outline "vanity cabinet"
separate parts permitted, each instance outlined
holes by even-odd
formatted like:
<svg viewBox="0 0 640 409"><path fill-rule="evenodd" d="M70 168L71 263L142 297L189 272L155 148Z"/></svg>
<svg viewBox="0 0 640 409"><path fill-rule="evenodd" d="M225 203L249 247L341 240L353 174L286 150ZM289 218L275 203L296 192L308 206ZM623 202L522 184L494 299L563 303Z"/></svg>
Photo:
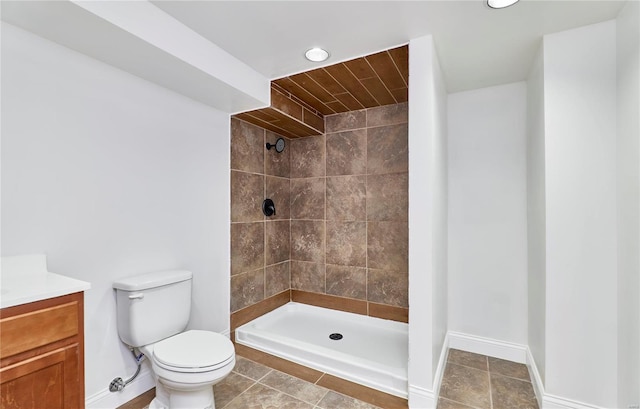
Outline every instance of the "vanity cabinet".
<svg viewBox="0 0 640 409"><path fill-rule="evenodd" d="M69 409L84 408L84 345L83 292L71 294L1 309L0 318L0 409Z"/></svg>

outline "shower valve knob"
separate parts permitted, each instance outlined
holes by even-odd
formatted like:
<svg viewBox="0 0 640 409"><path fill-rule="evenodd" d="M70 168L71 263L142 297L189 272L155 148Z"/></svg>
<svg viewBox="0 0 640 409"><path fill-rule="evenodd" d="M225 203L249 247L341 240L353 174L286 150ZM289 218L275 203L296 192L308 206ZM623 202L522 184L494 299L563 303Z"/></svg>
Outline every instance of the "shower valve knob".
<svg viewBox="0 0 640 409"><path fill-rule="evenodd" d="M268 217L275 215L276 211L274 201L268 198L263 201L262 208L263 213Z"/></svg>

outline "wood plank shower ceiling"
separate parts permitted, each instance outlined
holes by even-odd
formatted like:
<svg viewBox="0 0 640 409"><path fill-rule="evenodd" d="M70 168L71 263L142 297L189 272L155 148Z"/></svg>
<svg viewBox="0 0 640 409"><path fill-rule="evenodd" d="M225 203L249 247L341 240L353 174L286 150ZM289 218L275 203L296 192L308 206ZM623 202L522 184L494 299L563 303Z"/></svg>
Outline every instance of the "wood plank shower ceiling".
<svg viewBox="0 0 640 409"><path fill-rule="evenodd" d="M408 100L408 45L400 47L275 80L271 84L271 106L234 115L239 119L249 122L290 138L318 135L324 133L324 116L355 110L405 102Z"/></svg>

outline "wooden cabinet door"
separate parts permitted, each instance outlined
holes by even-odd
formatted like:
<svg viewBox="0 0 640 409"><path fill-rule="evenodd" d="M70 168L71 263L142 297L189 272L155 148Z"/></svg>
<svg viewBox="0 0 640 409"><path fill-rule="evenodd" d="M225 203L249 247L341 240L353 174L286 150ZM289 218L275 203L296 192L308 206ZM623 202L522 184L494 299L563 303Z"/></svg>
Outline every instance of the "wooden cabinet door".
<svg viewBox="0 0 640 409"><path fill-rule="evenodd" d="M77 343L45 353L0 369L0 409L76 409L84 406L84 402L80 402L81 393L78 389L82 384L79 379L78 362L80 349Z"/></svg>

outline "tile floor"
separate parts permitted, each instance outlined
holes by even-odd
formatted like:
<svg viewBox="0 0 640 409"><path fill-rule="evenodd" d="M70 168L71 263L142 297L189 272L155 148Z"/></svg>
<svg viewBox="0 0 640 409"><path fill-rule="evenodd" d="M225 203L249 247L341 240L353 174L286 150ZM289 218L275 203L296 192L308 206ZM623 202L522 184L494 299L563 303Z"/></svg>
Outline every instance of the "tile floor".
<svg viewBox="0 0 640 409"><path fill-rule="evenodd" d="M463 351L450 349L442 381L437 409L539 409L526 365ZM220 383L214 386L215 405L219 409L384 409L314 384L237 355L237 363L232 373ZM154 396L154 389L124 405L118 409L147 409L149 403Z"/></svg>
<svg viewBox="0 0 640 409"><path fill-rule="evenodd" d="M526 365L454 349L450 349L441 385L438 405L438 409L539 409Z"/></svg>
<svg viewBox="0 0 640 409"><path fill-rule="evenodd" d="M240 356L236 356L237 361L233 372L220 383L214 386L214 393L216 409L337 409L380 409L380 408L333 391L273 369ZM120 407L119 409L147 409L149 403L154 396L153 391L137 398Z"/></svg>

